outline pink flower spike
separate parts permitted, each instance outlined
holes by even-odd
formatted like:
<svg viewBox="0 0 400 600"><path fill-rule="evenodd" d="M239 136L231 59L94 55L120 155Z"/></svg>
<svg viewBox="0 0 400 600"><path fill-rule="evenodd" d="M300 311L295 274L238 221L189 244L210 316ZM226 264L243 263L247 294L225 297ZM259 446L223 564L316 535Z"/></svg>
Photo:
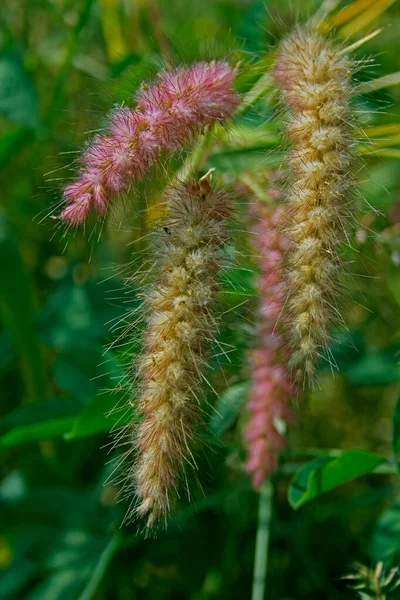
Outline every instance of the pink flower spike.
<svg viewBox="0 0 400 600"><path fill-rule="evenodd" d="M93 188L93 193L94 207L97 213L100 215L106 214L108 210L109 206L109 198L104 189L101 185L95 185Z"/></svg>
<svg viewBox="0 0 400 600"><path fill-rule="evenodd" d="M181 68L161 74L153 85L143 87L136 96L137 104L135 109L124 107L115 108L110 114L107 134L96 136L89 145L81 160L82 171L78 180L67 187L64 196L68 204L74 201L74 195L79 199L83 186L85 193L91 194L94 200L76 222L83 222L93 207L98 214L106 214L111 204L110 195L123 193L144 177L153 163L158 160L162 152L171 152L188 146L196 134L208 126L226 119L232 115L239 100L232 87L234 72L228 64L223 62L197 63L186 69Z"/></svg>
<svg viewBox="0 0 400 600"><path fill-rule="evenodd" d="M133 110L129 108L119 107L112 112L110 118L111 123L110 126L110 131L112 136L120 140L129 140L133 141L136 140L138 133L138 124L140 124L137 113Z"/></svg>
<svg viewBox="0 0 400 600"><path fill-rule="evenodd" d="M83 194L79 199L72 203L68 204L61 214L61 219L65 222L71 225L76 226L81 224L85 222L87 218L90 208L92 198L90 194Z"/></svg>
<svg viewBox="0 0 400 600"><path fill-rule="evenodd" d="M260 297L258 343L251 356L252 386L247 405L249 417L244 434L248 452L248 459L244 469L251 475L254 489L259 490L264 480L278 467L278 458L286 443L286 438L278 423L289 422L291 418L289 400L292 388L288 372L285 367L286 357L283 349L285 342L277 322L284 303L284 289L282 267L282 260L287 243L285 238L278 228L283 216L283 208L279 206L266 206L255 200L252 206L252 213L256 221L254 228L254 247L260 270L258 285Z"/></svg>

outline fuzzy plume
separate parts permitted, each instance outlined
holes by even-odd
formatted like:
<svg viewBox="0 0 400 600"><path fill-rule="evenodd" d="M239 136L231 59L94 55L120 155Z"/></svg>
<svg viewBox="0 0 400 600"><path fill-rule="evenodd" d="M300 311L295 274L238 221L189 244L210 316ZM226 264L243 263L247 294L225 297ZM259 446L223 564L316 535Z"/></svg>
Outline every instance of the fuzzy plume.
<svg viewBox="0 0 400 600"><path fill-rule="evenodd" d="M194 464L190 447L196 423L201 411L198 394L208 347L216 332L216 323L213 313L213 306L218 290L216 278L221 266L222 250L227 240L226 221L231 211L230 202L225 193L213 191L206 177L197 182L191 181L172 191L167 201L167 217L156 238L155 259L159 275L147 300L148 318L143 356L138 367L141 381L140 398L141 421L134 435L138 458L131 471L130 480L138 499L137 513L147 516L147 524L150 528L158 518L167 516L171 508L171 502L186 464Z"/></svg>
<svg viewBox="0 0 400 600"><path fill-rule="evenodd" d="M249 417L245 432L248 454L246 469L252 478L254 488L259 489L267 476L277 468L279 454L285 446L287 439L277 423L290 421L291 413L289 403L291 384L286 365L287 358L284 350L285 342L278 321L283 306L285 295L282 267L282 261L287 245L286 239L280 230L283 213L283 206L266 206L255 200L252 206L252 211L255 221L253 242L260 269L258 287L260 298L257 347L253 351L251 357L252 385L247 406Z"/></svg>
<svg viewBox="0 0 400 600"><path fill-rule="evenodd" d="M290 241L287 264L288 297L285 309L288 315L289 341L292 350L290 363L295 380L302 383L313 378L317 361L321 354L325 354L330 340L329 327L338 313L336 306L339 288L338 277L342 270L340 246L348 236L349 223L353 212L348 190L353 184L351 173L353 142L350 125L352 118L350 104L351 91L350 74L352 66L346 56L316 32L299 29L282 43L275 68L275 77L281 87L289 113L288 132L292 147L289 163L291 175L287 199L289 219L286 232Z"/></svg>
<svg viewBox="0 0 400 600"><path fill-rule="evenodd" d="M161 152L170 152L187 146L196 134L206 126L223 121L232 115L238 103L238 97L232 89L234 72L229 65L223 62L201 62L184 69L161 73L157 82L149 86L143 86L136 97L137 104L135 109L123 107L116 108L110 115L108 130L105 135L99 135L91 142L81 160L81 169L78 179L64 189L63 199L66 205L60 219L72 225L78 225L85 222L92 209L100 216L106 214L110 208L112 195L124 193L145 175L150 167L160 156Z"/></svg>

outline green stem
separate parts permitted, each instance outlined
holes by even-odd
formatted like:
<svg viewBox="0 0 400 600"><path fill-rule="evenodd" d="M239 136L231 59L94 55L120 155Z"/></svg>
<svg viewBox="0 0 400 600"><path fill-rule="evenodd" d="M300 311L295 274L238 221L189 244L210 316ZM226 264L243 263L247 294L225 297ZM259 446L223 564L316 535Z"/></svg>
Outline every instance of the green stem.
<svg viewBox="0 0 400 600"><path fill-rule="evenodd" d="M253 579L252 600L264 600L265 596L266 579L267 571L271 516L272 510L272 503L273 487L271 482L268 478L264 483L260 491L259 499L258 522L256 541Z"/></svg>
<svg viewBox="0 0 400 600"><path fill-rule="evenodd" d="M177 179L181 181L185 181L191 173L197 169L207 155L219 141L220 136L224 134L224 128L218 124L199 137L192 153L184 163L177 174ZM268 69L256 82L245 96L236 111L234 117L236 118L246 112L256 101L261 96L267 92L271 87L272 78Z"/></svg>
<svg viewBox="0 0 400 600"><path fill-rule="evenodd" d="M329 15L331 13L337 8L340 3L340 0L323 0L319 7L317 6L315 1L313 0L312 10L314 14L313 15L309 22L312 26L316 27L322 23Z"/></svg>
<svg viewBox="0 0 400 600"><path fill-rule="evenodd" d="M96 592L101 581L115 553L121 544L121 535L118 530L112 537L100 556L99 560L95 567L87 584L79 597L79 600L91 600Z"/></svg>
<svg viewBox="0 0 400 600"><path fill-rule="evenodd" d="M203 134L198 138L190 155L185 161L177 173L177 179L180 181L186 181L192 172L196 171L207 152L217 141L210 130Z"/></svg>
<svg viewBox="0 0 400 600"><path fill-rule="evenodd" d="M248 92L244 95L242 103L239 106L237 110L235 115L236 117L244 113L253 106L256 101L270 89L273 85L273 79L271 75L269 68L256 82Z"/></svg>

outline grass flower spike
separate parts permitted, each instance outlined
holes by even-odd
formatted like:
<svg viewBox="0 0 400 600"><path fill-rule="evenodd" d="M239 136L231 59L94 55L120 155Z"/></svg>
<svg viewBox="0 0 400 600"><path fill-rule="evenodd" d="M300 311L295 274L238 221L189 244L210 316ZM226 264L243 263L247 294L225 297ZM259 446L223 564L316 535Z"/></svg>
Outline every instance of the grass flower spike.
<svg viewBox="0 0 400 600"><path fill-rule="evenodd" d="M110 115L108 132L95 138L89 146L81 160L81 171L77 180L65 188L63 197L66 205L61 214L61 220L72 225L78 225L85 222L92 209L99 215L105 215L110 208L112 195L124 193L146 174L151 164L159 158L161 152L170 152L188 145L195 135L205 127L224 120L232 114L239 101L232 87L234 72L225 62L202 62L185 69L161 73L157 82L149 86L143 86L137 95L137 105L135 109L123 107L116 108Z"/></svg>
<svg viewBox="0 0 400 600"><path fill-rule="evenodd" d="M278 424L290 420L289 400L291 389L290 377L286 367L284 347L284 339L277 322L281 313L285 297L282 267L282 261L287 244L284 236L280 231L283 210L283 206L266 206L255 200L251 209L256 220L254 230L254 245L260 268L260 274L258 285L260 295L258 345L251 355L252 383L248 404L249 418L245 432L245 438L249 455L245 470L252 476L254 489L259 489L267 476L277 468L279 454L285 446L286 438Z"/></svg>
<svg viewBox="0 0 400 600"><path fill-rule="evenodd" d="M350 80L351 64L346 56L316 32L298 29L281 46L275 68L275 77L280 85L289 114L288 131L292 146L289 164L291 175L287 199L289 220L287 230L290 241L287 264L288 296L286 310L288 314L289 340L294 378L301 383L313 378L317 361L326 351L330 339L329 328L337 313L338 277L342 270L340 246L346 238L350 219L353 215L349 192L353 182L351 174L353 147L351 128L352 115L350 105L351 87Z"/></svg>
<svg viewBox="0 0 400 600"><path fill-rule="evenodd" d="M218 290L216 278L221 266L222 249L227 239L226 221L231 212L230 202L225 193L214 191L204 176L199 182L193 181L183 184L172 192L168 200L166 220L156 238L156 259L158 276L147 302L149 313L144 352L139 369L141 379L140 406L142 420L135 434L138 457L129 476L139 500L137 512L148 517L147 525L151 527L158 518L168 515L173 497L186 464L194 464L190 446L195 426L200 414L200 406L198 394L208 347L216 332L216 323L213 313L213 306Z"/></svg>

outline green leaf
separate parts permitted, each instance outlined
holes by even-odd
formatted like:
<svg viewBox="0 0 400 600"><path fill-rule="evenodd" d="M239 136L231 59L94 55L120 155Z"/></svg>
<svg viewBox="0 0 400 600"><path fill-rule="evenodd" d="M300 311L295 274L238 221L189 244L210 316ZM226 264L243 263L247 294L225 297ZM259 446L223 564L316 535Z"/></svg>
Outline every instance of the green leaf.
<svg viewBox="0 0 400 600"><path fill-rule="evenodd" d="M3 211L0 211L0 309L5 325L9 328L16 348L19 354L29 397L43 397L43 378L40 351L35 329L35 310L30 281L26 272L14 232Z"/></svg>
<svg viewBox="0 0 400 600"><path fill-rule="evenodd" d="M372 557L375 561L382 561L387 564L396 560L397 563L400 558L400 501L398 501L384 511L379 519L375 530L371 540L370 553Z"/></svg>
<svg viewBox="0 0 400 600"><path fill-rule="evenodd" d="M232 124L229 130L224 130L218 135L219 139L223 144L223 150L214 151L217 156L220 152L233 151L240 151L242 154L248 152L253 153L260 151L279 147L280 139L277 133L270 122L267 126L265 124L257 126L249 126L242 123L238 124ZM246 120L248 121L248 116Z"/></svg>
<svg viewBox="0 0 400 600"><path fill-rule="evenodd" d="M61 397L41 402L31 403L20 406L0 419L0 432L4 432L15 428L39 423L62 417L77 415L80 411L82 405L79 401L73 398Z"/></svg>
<svg viewBox="0 0 400 600"><path fill-rule="evenodd" d="M15 530L15 524L19 524L24 531L26 546L32 543L33 549L40 545L46 556L35 555L37 559L49 566L50 562L54 563L54 557L45 537L48 533L54 542L62 542L67 531L87 533L83 536L74 536L74 545L84 543L89 531L98 531L99 521L98 505L99 499L97 494L93 490L77 487L50 485L41 486L30 486L20 501L14 501L3 507L1 512L10 518L5 522L6 534L11 533ZM61 537L54 539L56 529Z"/></svg>
<svg viewBox="0 0 400 600"><path fill-rule="evenodd" d="M84 409L78 417L74 421L69 431L64 434L64 438L69 441L97 434L108 432L113 428L121 428L133 419L132 410L131 406L126 402L124 396L114 393L108 392L104 392L98 394Z"/></svg>
<svg viewBox="0 0 400 600"><path fill-rule="evenodd" d="M400 381L400 367L393 356L391 356L384 352L367 354L363 358L352 365L347 371L346 376L352 384L359 385L385 385L398 382Z"/></svg>
<svg viewBox="0 0 400 600"><path fill-rule="evenodd" d="M93 597L96 590L101 581L114 554L118 550L122 537L119 532L110 538L103 535L94 535L87 530L66 529L62 530L48 527L47 523L43 523L43 533L53 534L53 538L42 551L42 559L40 563L47 576L41 580L27 597L31 600L41 600L45 599L52 600L58 598L74 600L81 598L88 600Z"/></svg>
<svg viewBox="0 0 400 600"><path fill-rule="evenodd" d="M246 400L248 394L249 382L243 382L230 387L225 390L219 398L215 406L215 411L210 422L210 428L216 436L221 436L231 425L234 421L240 410Z"/></svg>
<svg viewBox="0 0 400 600"><path fill-rule="evenodd" d="M222 293L230 296L237 297L239 300L251 297L256 297L257 295L254 284L255 274L254 269L239 266L237 267L233 267L226 270L221 277L222 284L221 287L223 291Z"/></svg>
<svg viewBox="0 0 400 600"><path fill-rule="evenodd" d="M9 331L4 331L0 336L0 370L7 368L10 363L15 359L15 351L10 333Z"/></svg>
<svg viewBox="0 0 400 600"><path fill-rule="evenodd" d="M61 598L64 600L76 600L82 587L90 575L93 565L93 561L86 560L78 561L67 568L53 571L45 578L39 582L32 592L25 596L26 600L53 600L56 598Z"/></svg>
<svg viewBox="0 0 400 600"><path fill-rule="evenodd" d="M353 330L349 331L343 330L338 330L334 332L334 340L330 346L330 351L333 356L334 362L337 366L339 371L345 373L355 364L363 358L365 351L365 342L363 334L360 330ZM325 361L321 361L321 368L331 369L329 365Z"/></svg>
<svg viewBox="0 0 400 600"><path fill-rule="evenodd" d="M33 129L37 128L39 120L38 106L36 92L31 78L25 69L21 59L17 52L8 52L0 56L0 111L4 116L17 123L28 126Z"/></svg>
<svg viewBox="0 0 400 600"><path fill-rule="evenodd" d="M127 291L122 282L116 278L111 278L106 281L100 281L96 280L80 285L70 283L60 286L55 293L51 295L48 301L41 311L39 317L39 328L42 341L50 346L63 348L75 343L78 338L96 342L109 333L109 323L114 322L125 315L126 308L122 301L118 304L116 298L123 298ZM136 300L132 299L132 308Z"/></svg>
<svg viewBox="0 0 400 600"><path fill-rule="evenodd" d="M266 169L269 168L278 168L282 163L282 152L278 150L272 150L270 146L257 146L252 148L248 148L244 151L238 150L223 150L216 152L210 156L206 164L206 168L214 168L224 173L235 174L238 178L238 174L249 171L259 170L261 166Z"/></svg>
<svg viewBox="0 0 400 600"><path fill-rule="evenodd" d="M240 24L239 34L243 40L244 48L249 52L260 52L264 50L265 44L266 19L269 15L265 8L264 0L252 0Z"/></svg>
<svg viewBox="0 0 400 600"><path fill-rule="evenodd" d="M74 417L64 417L55 419L18 427L13 429L1 437L0 438L0 447L19 446L17 445L45 440L61 436L70 430L73 425L75 420Z"/></svg>
<svg viewBox="0 0 400 600"><path fill-rule="evenodd" d="M4 505L8 503L12 503L21 501L27 494L27 486L23 476L21 472L17 470L13 470L0 482L0 502Z"/></svg>
<svg viewBox="0 0 400 600"><path fill-rule="evenodd" d="M107 432L114 428L119 429L134 419L131 405L127 401L126 391L122 386L116 387L115 381L122 381L125 370L124 366L117 359L111 352L108 352L106 363L104 367L108 375L108 382L111 383L111 389L103 389L88 403L80 414L76 418L71 430L64 435L64 439L72 440Z"/></svg>
<svg viewBox="0 0 400 600"><path fill-rule="evenodd" d="M35 564L30 560L23 558L13 562L9 568L1 572L0 577L0 600L9 600L12 596L16 597L18 593L24 587L34 574L36 569Z"/></svg>
<svg viewBox="0 0 400 600"><path fill-rule="evenodd" d="M114 555L122 544L122 536L118 530L111 538L100 555L98 560L84 589L80 595L78 600L90 600L95 594L103 578Z"/></svg>
<svg viewBox="0 0 400 600"><path fill-rule="evenodd" d="M364 474L371 472L387 460L382 457L377 455L363 450L354 449L345 451L339 457L321 457L307 464L295 475L289 488L288 497L290 505L295 509L330 490L335 488Z"/></svg>
<svg viewBox="0 0 400 600"><path fill-rule="evenodd" d="M70 343L58 356L55 365L54 376L55 380L60 387L66 391L79 398L90 399L103 387L108 383L108 377L107 364L104 363L104 349L98 344L96 345L83 339L78 342Z"/></svg>
<svg viewBox="0 0 400 600"><path fill-rule="evenodd" d="M41 402L26 404L19 407L4 417L0 419L0 430L3 434L0 438L0 446L7 447L49 439L61 436L70 430L74 423L76 417L79 413L82 405L76 398L66 398L62 397Z"/></svg>
<svg viewBox="0 0 400 600"><path fill-rule="evenodd" d="M0 140L0 168L8 164L13 158L16 153L28 142L34 138L34 134L33 130L26 126L22 125L18 125L1 135Z"/></svg>

